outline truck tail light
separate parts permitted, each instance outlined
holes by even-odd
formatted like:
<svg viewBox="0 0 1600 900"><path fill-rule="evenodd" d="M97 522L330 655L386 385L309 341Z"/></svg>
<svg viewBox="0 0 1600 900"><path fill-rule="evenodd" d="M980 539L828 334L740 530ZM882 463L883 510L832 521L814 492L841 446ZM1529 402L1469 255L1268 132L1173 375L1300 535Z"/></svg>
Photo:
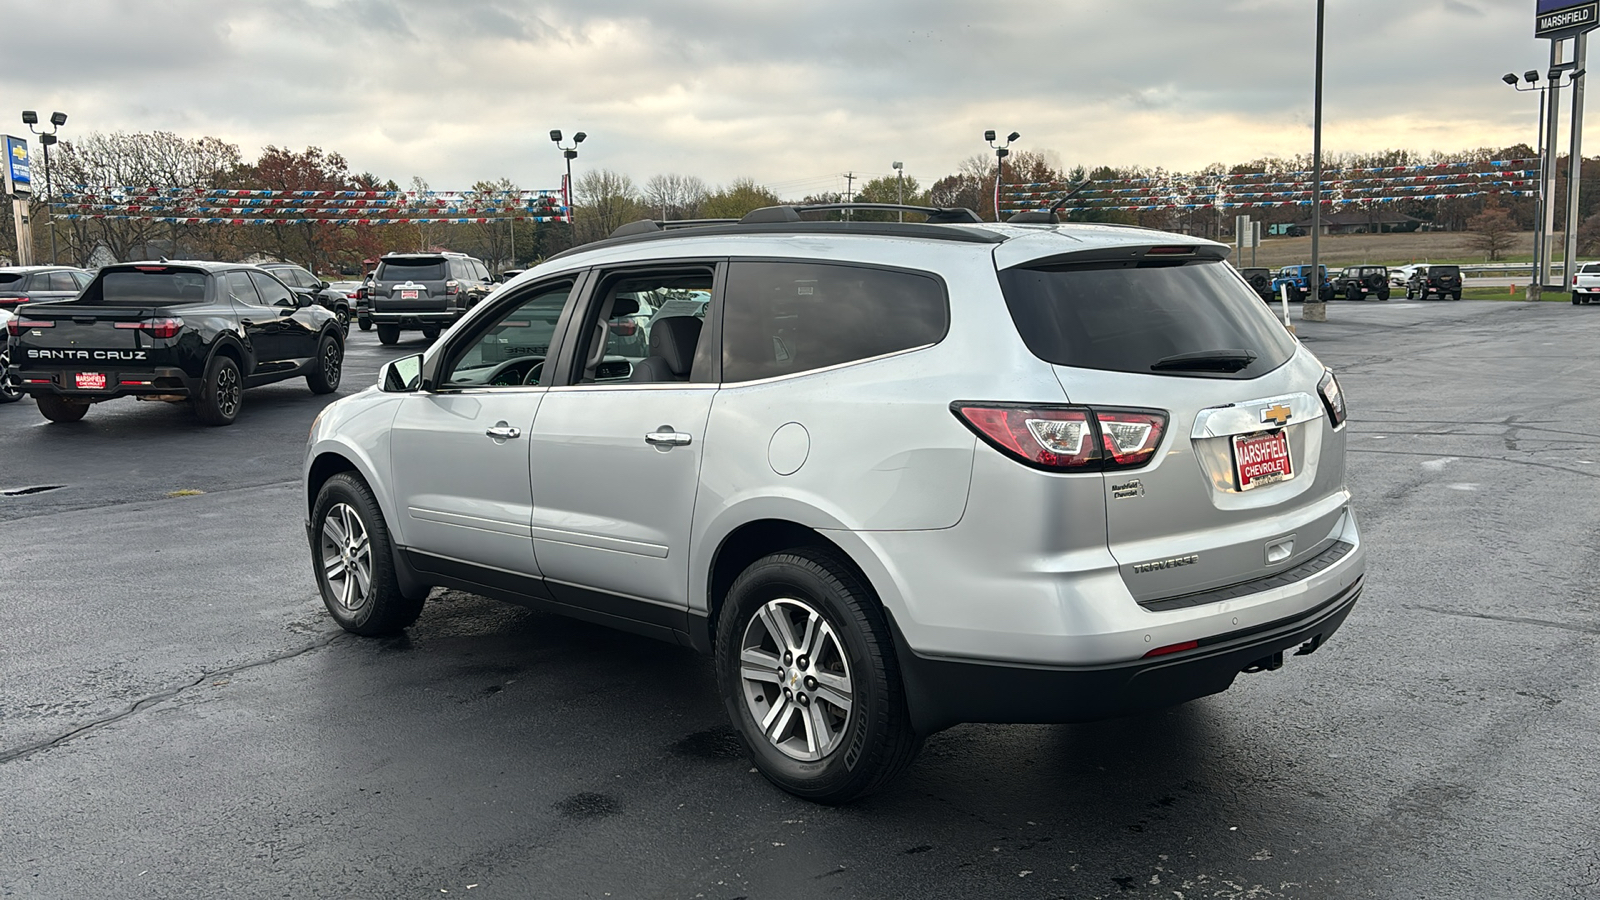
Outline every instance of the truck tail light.
<svg viewBox="0 0 1600 900"><path fill-rule="evenodd" d="M997 450L1029 466L1049 471L1098 471L1141 467L1152 459L1164 433L1167 415L1162 411L1063 406L1038 406L953 402L951 409L974 432Z"/></svg>
<svg viewBox="0 0 1600 900"><path fill-rule="evenodd" d="M460 287L459 282L452 280L446 282L446 288L445 293L448 295L454 295L459 293Z"/></svg>
<svg viewBox="0 0 1600 900"><path fill-rule="evenodd" d="M178 336L183 326L182 318L167 317L125 322L116 322L114 328L119 329L140 330L148 332L155 338L168 339Z"/></svg>
<svg viewBox="0 0 1600 900"><path fill-rule="evenodd" d="M13 318L7 324L7 330L10 336L17 337L21 336L23 331L29 329L54 327L56 323L52 320L38 320L19 318Z"/></svg>

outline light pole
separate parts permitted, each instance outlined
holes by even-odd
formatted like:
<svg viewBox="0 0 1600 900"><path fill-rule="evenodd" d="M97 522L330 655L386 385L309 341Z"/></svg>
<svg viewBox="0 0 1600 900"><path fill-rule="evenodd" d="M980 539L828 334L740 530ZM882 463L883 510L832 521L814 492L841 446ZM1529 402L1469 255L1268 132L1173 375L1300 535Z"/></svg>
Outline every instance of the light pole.
<svg viewBox="0 0 1600 900"><path fill-rule="evenodd" d="M1530 286L1530 298L1533 294L1532 287L1542 288L1551 272L1546 270L1544 248L1551 238L1546 227L1546 205L1550 199L1546 195L1546 183L1552 163L1547 159L1546 120L1546 103L1545 96L1551 87L1558 87L1563 73L1558 69L1553 69L1548 73L1546 85L1539 85L1540 75L1539 70L1529 70L1524 73L1521 80L1527 86L1520 86L1518 76L1509 72L1501 80L1519 92L1530 92L1539 95L1539 124L1536 149L1539 160L1539 186L1535 193L1536 201L1534 236L1534 260ZM1575 80L1584 74L1581 69L1571 72L1571 78Z"/></svg>
<svg viewBox="0 0 1600 900"><path fill-rule="evenodd" d="M1009 153L1009 145L1020 138L1020 133L1014 132L1009 134L1003 143L996 145L996 132L992 130L986 130L983 137L995 151L997 158L997 173L994 192L994 201L995 221L1000 221L1000 199L1001 185L1003 178L1003 160Z"/></svg>
<svg viewBox="0 0 1600 900"><path fill-rule="evenodd" d="M53 215L53 191L51 187L49 158L51 146L57 143L56 130L67 122L67 114L60 112L53 112L50 117L51 127L49 131L42 131L35 127L38 122L37 112L27 109L22 114L23 123L28 125L32 132L40 136L44 154L44 170L46 193L47 223L50 232L51 262L54 266L57 262L56 242Z"/></svg>
<svg viewBox="0 0 1600 900"><path fill-rule="evenodd" d="M573 200L574 186L572 182L572 160L578 156L577 145L582 143L586 138L586 133L578 132L573 135L573 144L569 147L561 146L562 132L558 129L551 130L549 134L551 139L563 153L566 163L565 197L568 214L568 223L572 224L573 214Z"/></svg>
<svg viewBox="0 0 1600 900"><path fill-rule="evenodd" d="M904 205L903 184L903 162L899 161L893 161L892 166L896 173L897 183L897 204ZM897 221L903 222L903 210L897 213Z"/></svg>
<svg viewBox="0 0 1600 900"><path fill-rule="evenodd" d="M1322 132L1325 0L1318 0L1316 14L1314 94L1314 112L1313 117L1314 143L1311 252L1310 269L1306 280L1311 290L1302 306L1302 317L1312 321L1325 321L1326 312L1322 290L1323 286L1319 243L1322 218Z"/></svg>

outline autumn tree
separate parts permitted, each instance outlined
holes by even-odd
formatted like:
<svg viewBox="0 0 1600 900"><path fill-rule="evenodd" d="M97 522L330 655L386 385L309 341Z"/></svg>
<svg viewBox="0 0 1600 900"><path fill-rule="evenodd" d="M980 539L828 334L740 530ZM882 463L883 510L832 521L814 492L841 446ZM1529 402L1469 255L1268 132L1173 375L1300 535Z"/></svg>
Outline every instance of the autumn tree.
<svg viewBox="0 0 1600 900"><path fill-rule="evenodd" d="M1514 246L1517 238L1516 224L1508 213L1497 204L1492 203L1467 221L1467 228L1470 233L1469 246L1486 254L1488 261L1499 260L1503 252Z"/></svg>
<svg viewBox="0 0 1600 900"><path fill-rule="evenodd" d="M339 191L353 189L353 179L343 155L313 146L299 152L268 145L258 160L247 171L243 180L248 187L276 191ZM280 259L297 261L314 271L321 271L340 249L344 234L340 224L326 221L302 221L294 224L274 224L258 227L264 238L259 248ZM317 213L275 213L282 218L308 220L328 217Z"/></svg>

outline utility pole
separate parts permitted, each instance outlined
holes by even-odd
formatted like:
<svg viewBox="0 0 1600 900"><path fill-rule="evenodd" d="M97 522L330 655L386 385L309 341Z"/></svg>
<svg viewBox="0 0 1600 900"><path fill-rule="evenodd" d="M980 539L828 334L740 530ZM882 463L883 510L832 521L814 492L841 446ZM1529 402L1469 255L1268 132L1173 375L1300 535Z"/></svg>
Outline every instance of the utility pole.
<svg viewBox="0 0 1600 900"><path fill-rule="evenodd" d="M1322 131L1325 0L1317 0L1314 92L1314 122L1313 206L1310 269L1307 279L1309 291L1302 308L1303 318L1312 321L1326 321L1326 307L1323 301L1319 242L1322 217Z"/></svg>
<svg viewBox="0 0 1600 900"><path fill-rule="evenodd" d="M894 161L892 165L896 173L897 183L897 203L904 206L903 177L903 162L899 161ZM903 222L903 210L897 213L897 222Z"/></svg>
<svg viewBox="0 0 1600 900"><path fill-rule="evenodd" d="M854 176L852 171L844 175L847 181L846 203L853 202L853 179L857 176ZM846 221L851 220L851 211L847 208L844 212Z"/></svg>

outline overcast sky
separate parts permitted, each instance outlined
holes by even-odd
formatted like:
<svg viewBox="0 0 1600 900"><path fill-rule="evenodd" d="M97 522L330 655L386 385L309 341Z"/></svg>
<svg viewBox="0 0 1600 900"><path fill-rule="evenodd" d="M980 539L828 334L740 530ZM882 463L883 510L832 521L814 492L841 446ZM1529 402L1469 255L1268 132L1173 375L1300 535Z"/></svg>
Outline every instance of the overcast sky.
<svg viewBox="0 0 1600 900"><path fill-rule="evenodd" d="M252 159L267 144L337 150L353 167L402 182L421 175L436 189L460 189L481 178L510 177L524 187L557 187L563 163L547 136L552 128L589 133L576 166L615 168L641 182L657 172L697 175L713 185L748 175L789 197L844 188L842 174L887 175L895 159L926 185L982 150L984 129L1022 133L1017 149L1052 150L1063 164L1147 165L1179 170L1311 149L1314 0L787 0L139 0L5 0L8 40L0 92L13 107L70 113L64 138L94 130L163 130L224 138ZM1534 140L1537 106L1499 81L1504 72L1547 67L1549 43L1532 38L1534 0L1328 0L1325 147L1332 152L1401 148L1448 151ZM25 130L15 112L5 112L10 131Z"/></svg>

